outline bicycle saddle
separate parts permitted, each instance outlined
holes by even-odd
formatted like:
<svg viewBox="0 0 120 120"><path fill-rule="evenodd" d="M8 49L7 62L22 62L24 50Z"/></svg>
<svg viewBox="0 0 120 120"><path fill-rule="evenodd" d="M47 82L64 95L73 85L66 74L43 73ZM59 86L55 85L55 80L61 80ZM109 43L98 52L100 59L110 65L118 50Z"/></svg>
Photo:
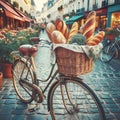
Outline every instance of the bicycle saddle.
<svg viewBox="0 0 120 120"><path fill-rule="evenodd" d="M24 44L26 45L21 45L19 48L19 52L23 54L25 56L34 56L34 55L38 50L38 48L34 46L29 44Z"/></svg>

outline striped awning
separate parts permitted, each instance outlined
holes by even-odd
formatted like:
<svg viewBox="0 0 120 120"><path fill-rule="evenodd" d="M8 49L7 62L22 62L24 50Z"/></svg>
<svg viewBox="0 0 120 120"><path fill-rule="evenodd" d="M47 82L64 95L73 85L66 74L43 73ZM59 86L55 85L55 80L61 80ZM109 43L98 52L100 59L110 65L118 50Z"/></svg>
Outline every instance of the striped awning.
<svg viewBox="0 0 120 120"><path fill-rule="evenodd" d="M9 3L6 3L2 1L0 1L0 6L4 9L6 16L10 17L11 18L18 19L16 20L24 21L24 18L23 20L22 16L19 15L12 7Z"/></svg>

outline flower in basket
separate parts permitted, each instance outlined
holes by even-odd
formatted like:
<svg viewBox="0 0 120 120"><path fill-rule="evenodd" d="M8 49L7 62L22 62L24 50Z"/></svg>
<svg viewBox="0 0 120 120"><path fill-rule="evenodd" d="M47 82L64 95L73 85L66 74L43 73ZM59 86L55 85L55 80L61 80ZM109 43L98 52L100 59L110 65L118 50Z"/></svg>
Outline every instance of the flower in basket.
<svg viewBox="0 0 120 120"><path fill-rule="evenodd" d="M69 42L69 44L76 44L81 45L85 45L85 43L86 37L79 33L75 35L74 35Z"/></svg>

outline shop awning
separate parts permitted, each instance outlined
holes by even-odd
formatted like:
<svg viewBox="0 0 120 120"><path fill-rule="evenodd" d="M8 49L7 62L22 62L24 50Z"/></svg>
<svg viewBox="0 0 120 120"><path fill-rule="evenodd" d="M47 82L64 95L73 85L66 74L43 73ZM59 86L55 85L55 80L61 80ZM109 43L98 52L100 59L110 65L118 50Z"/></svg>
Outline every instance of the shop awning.
<svg viewBox="0 0 120 120"><path fill-rule="evenodd" d="M11 18L12 18L19 20L24 21L24 19L14 10L11 6L7 4L2 1L0 1L0 5L2 6L5 11L6 16L10 17Z"/></svg>
<svg viewBox="0 0 120 120"><path fill-rule="evenodd" d="M24 21L23 18L20 17L15 15L10 12L6 10L5 11L6 16L19 20Z"/></svg>
<svg viewBox="0 0 120 120"><path fill-rule="evenodd" d="M68 24L71 24L84 16L83 13L82 15L78 15L74 16L69 19L65 21L67 25Z"/></svg>
<svg viewBox="0 0 120 120"><path fill-rule="evenodd" d="M20 11L17 9L15 10L23 17L24 21L31 22L30 18L29 18Z"/></svg>

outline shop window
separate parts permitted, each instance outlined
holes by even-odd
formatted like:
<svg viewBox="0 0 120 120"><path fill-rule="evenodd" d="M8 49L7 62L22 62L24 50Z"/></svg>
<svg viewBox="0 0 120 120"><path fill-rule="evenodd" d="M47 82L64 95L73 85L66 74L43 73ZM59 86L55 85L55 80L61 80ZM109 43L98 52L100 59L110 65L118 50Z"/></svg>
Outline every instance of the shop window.
<svg viewBox="0 0 120 120"><path fill-rule="evenodd" d="M96 25L96 29L103 30L106 28L107 18L106 16L97 16L96 18L97 24Z"/></svg>
<svg viewBox="0 0 120 120"><path fill-rule="evenodd" d="M15 1L14 0L13 5L14 7L19 8L19 4Z"/></svg>
<svg viewBox="0 0 120 120"><path fill-rule="evenodd" d="M20 8L20 9L23 13L23 8L21 7Z"/></svg>
<svg viewBox="0 0 120 120"><path fill-rule="evenodd" d="M114 27L118 25L119 23L120 25L120 12L116 12L112 14L111 21L111 27Z"/></svg>

